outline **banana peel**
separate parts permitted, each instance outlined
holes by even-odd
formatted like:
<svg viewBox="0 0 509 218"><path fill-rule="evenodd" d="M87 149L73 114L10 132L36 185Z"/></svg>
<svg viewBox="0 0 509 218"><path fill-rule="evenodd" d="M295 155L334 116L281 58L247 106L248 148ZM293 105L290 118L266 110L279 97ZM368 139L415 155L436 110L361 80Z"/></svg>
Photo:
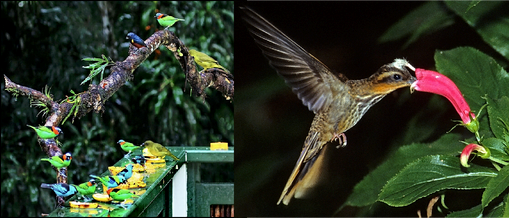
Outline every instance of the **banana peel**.
<svg viewBox="0 0 509 218"><path fill-rule="evenodd" d="M96 208L98 207L98 203L92 203L82 202L74 201L70 201L69 203L71 208Z"/></svg>
<svg viewBox="0 0 509 218"><path fill-rule="evenodd" d="M102 202L109 202L113 200L108 194L96 193L91 196L96 200Z"/></svg>

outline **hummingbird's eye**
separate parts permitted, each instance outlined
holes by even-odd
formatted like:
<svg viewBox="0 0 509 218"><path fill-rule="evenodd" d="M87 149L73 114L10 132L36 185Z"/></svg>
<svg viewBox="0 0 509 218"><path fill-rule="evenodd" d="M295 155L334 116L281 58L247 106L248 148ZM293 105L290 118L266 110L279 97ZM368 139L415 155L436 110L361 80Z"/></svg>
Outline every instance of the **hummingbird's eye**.
<svg viewBox="0 0 509 218"><path fill-rule="evenodd" d="M394 74L393 77L393 79L397 81L402 79L402 76L399 74Z"/></svg>

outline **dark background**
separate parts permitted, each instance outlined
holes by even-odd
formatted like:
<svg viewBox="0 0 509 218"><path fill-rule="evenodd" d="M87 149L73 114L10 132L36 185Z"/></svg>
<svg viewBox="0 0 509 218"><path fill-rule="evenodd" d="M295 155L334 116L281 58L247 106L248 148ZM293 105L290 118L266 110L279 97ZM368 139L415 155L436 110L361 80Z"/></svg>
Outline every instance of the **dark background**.
<svg viewBox="0 0 509 218"><path fill-rule="evenodd" d="M446 50L461 46L472 46L484 52L493 53L475 32L457 16L453 25L439 31L424 36L403 50L404 40L379 44L377 40L388 28L412 10L425 2L249 2L236 5L236 69L240 72L237 78L237 93L235 107L236 138L237 142L235 168L236 184L236 216L357 216L416 216L416 210L425 212L428 201L420 201L408 207L392 208L381 203L365 208L346 207L339 212L335 212L350 194L353 186L380 163L394 148L414 142L431 142L451 128L455 124L450 120L459 118L450 105L444 98L426 93L414 93L410 95L409 88L402 88L388 95L369 110L356 126L346 132L349 144L344 148L330 149L327 175L323 175L325 182L315 190L315 194L308 199L292 199L289 206L276 204L300 153L314 114L308 110L268 63L249 34L240 17L242 12L237 5L249 6L334 71L343 73L350 79L361 79L370 76L381 66L398 58L405 58L416 68L434 69L434 51ZM423 129L423 134L410 139L405 132L413 128Z"/></svg>

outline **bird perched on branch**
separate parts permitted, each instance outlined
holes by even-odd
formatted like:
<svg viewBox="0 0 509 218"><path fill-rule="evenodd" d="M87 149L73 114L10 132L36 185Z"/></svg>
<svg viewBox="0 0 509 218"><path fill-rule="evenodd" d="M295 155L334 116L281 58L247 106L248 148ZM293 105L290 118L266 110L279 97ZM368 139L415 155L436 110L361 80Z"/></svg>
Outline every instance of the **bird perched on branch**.
<svg viewBox="0 0 509 218"><path fill-rule="evenodd" d="M188 53L194 57L194 61L200 66L204 68L204 70L210 69L213 68L219 68L229 73L229 71L225 68L220 65L219 64L216 60L206 54L193 49L191 49Z"/></svg>
<svg viewBox="0 0 509 218"><path fill-rule="evenodd" d="M129 32L126 37L132 45L138 48L147 47L147 46L144 42L139 36L132 32Z"/></svg>
<svg viewBox="0 0 509 218"><path fill-rule="evenodd" d="M179 159L175 156L166 148L160 144L158 143L153 142L150 140L148 140L141 145L141 146L145 146L151 154L152 154L159 157L164 156L171 156L174 160L178 161Z"/></svg>
<svg viewBox="0 0 509 218"><path fill-rule="evenodd" d="M155 17L160 25L164 27L168 28L172 26L177 22L180 21L184 21L184 19L176 18L172 16L166 14L158 13L155 16Z"/></svg>
<svg viewBox="0 0 509 218"><path fill-rule="evenodd" d="M26 125L34 129L39 137L43 139L49 139L54 138L60 134L61 133L63 133L61 129L59 127L53 126L43 126L35 127L30 125Z"/></svg>
<svg viewBox="0 0 509 218"><path fill-rule="evenodd" d="M315 115L296 164L285 186L278 202L287 205L293 197L300 198L305 197L310 189L316 184L321 174L323 153L323 148L327 144L339 139L339 145L345 146L347 141L344 133L355 125L369 109L386 95L399 88L410 86L416 79L409 72L407 68L415 70L405 59L396 59L392 63L384 65L368 78L357 80L348 80L343 74L335 74L324 64L296 43L264 18L249 8L241 8L244 13L243 18L252 37L265 56L298 97Z"/></svg>
<svg viewBox="0 0 509 218"><path fill-rule="evenodd" d="M59 172L61 168L69 166L72 159L72 156L70 152L67 152L67 153L63 155L63 159L58 156L53 156L50 158L43 158L40 160L50 162Z"/></svg>

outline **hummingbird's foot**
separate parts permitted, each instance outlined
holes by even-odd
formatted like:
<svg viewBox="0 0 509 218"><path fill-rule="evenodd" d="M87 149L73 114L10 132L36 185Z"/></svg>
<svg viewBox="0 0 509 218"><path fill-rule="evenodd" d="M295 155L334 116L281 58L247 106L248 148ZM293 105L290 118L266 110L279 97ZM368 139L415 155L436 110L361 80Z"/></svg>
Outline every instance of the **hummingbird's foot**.
<svg viewBox="0 0 509 218"><path fill-rule="evenodd" d="M331 138L331 142L337 140L338 138L339 142L339 145L335 147L337 148L341 147L345 147L347 144L347 139L345 134L343 133L340 134L334 133L334 135L332 139Z"/></svg>

